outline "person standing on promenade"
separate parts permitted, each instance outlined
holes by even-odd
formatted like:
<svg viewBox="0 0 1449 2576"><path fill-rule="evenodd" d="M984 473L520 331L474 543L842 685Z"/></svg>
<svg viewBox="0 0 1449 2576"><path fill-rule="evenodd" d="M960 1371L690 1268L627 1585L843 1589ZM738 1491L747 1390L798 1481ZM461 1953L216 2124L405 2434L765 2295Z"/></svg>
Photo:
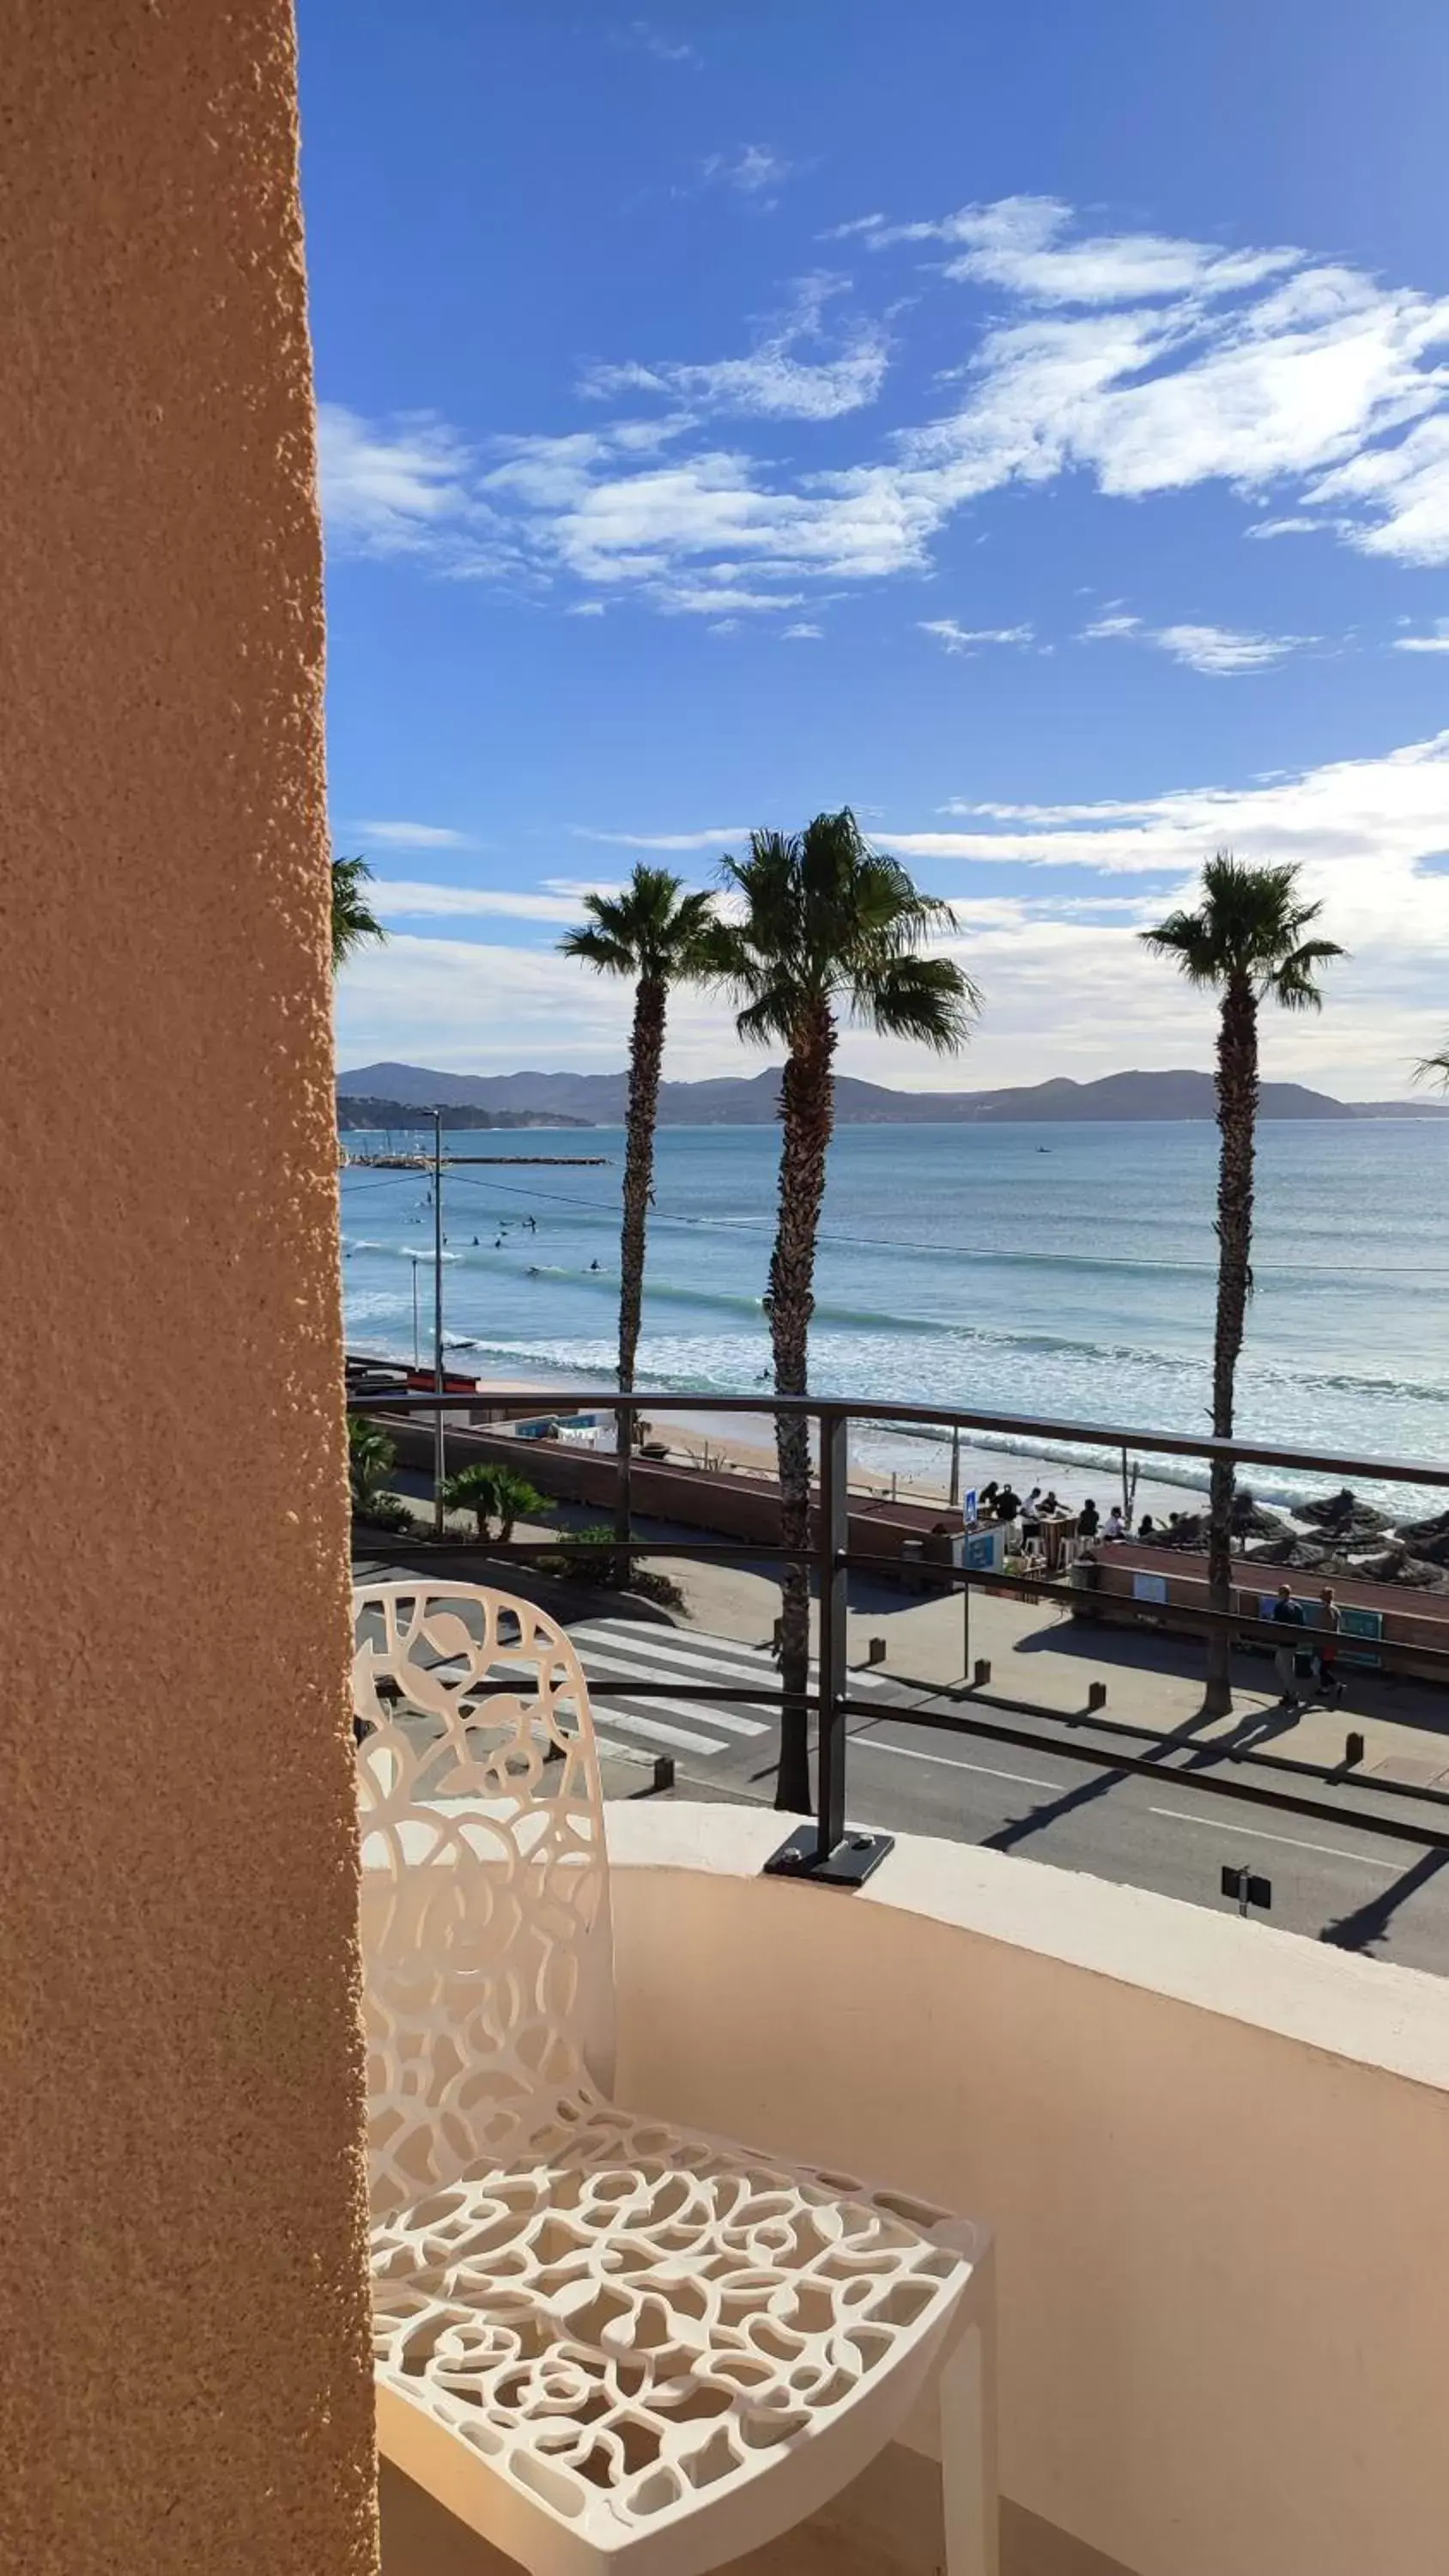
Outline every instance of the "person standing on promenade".
<svg viewBox="0 0 1449 2576"><path fill-rule="evenodd" d="M1295 1707L1299 1704L1296 1680L1297 1649L1288 1637L1275 1650L1274 1662L1281 1689L1280 1707ZM1271 1616L1274 1623L1293 1630L1302 1630L1306 1624L1303 1607L1293 1598L1289 1584L1280 1583Z"/></svg>
<svg viewBox="0 0 1449 2576"><path fill-rule="evenodd" d="M1338 1644L1342 1623L1342 1616L1332 1585L1325 1585L1320 1594L1314 1625L1321 1635L1316 1654L1317 1682L1320 1696L1337 1706L1343 1699L1343 1684L1337 1670Z"/></svg>

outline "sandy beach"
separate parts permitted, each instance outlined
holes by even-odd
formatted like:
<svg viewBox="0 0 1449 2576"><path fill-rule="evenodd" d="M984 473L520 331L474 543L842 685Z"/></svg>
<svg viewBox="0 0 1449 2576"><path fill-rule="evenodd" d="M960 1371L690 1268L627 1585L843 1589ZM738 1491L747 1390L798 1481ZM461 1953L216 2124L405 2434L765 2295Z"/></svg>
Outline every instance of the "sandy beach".
<svg viewBox="0 0 1449 2576"><path fill-rule="evenodd" d="M649 1414L647 1395L642 1399L649 1437L695 1465L773 1477L776 1467L772 1415L765 1404L757 1416L720 1413L705 1405ZM960 1447L960 1492L964 1494L993 1480L1010 1483L1024 1496L1036 1485L1056 1491L1069 1510L1091 1498L1104 1516L1122 1497L1121 1476L1092 1463L1065 1462L1064 1456L971 1443L964 1435ZM951 1442L873 1424L864 1436L870 1445L865 1456L852 1453L849 1479L851 1491L940 1506L944 1515L950 1508ZM1134 1519L1146 1511L1157 1519L1201 1506L1203 1489L1142 1474L1133 1498ZM549 1380L542 1374L532 1379L479 1377L479 1395L510 1395L541 1390ZM561 1410L582 1387L560 1379L554 1388ZM598 1445L608 1445L606 1428Z"/></svg>

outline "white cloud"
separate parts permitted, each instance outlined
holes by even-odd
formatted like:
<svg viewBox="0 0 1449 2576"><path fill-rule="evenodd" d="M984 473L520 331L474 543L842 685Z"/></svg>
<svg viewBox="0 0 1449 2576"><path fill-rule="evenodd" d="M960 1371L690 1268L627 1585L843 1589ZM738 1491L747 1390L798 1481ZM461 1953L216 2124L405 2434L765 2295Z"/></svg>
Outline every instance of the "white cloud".
<svg viewBox="0 0 1449 2576"><path fill-rule="evenodd" d="M748 356L706 361L658 361L595 365L586 371L579 390L593 400L640 393L662 395L698 410L780 418L831 420L874 401L883 384L889 361L888 343L880 327L857 319L843 326L835 354L814 359L796 353L827 342L826 308L841 290L841 280L815 275L801 281L792 307L761 333Z"/></svg>
<svg viewBox="0 0 1449 2576"><path fill-rule="evenodd" d="M1416 874L1420 862L1449 847L1449 735L1449 731L1378 758L1345 761L1239 788L1193 788L1135 802L1006 806L961 805L955 809L969 822L997 822L1001 828L881 835L889 847L908 857L1081 866L1114 873L1158 872L1188 878L1217 847L1234 847L1243 858L1301 861L1316 891L1330 892L1341 918L1351 917L1355 941L1368 932L1420 946L1431 931L1449 948L1449 878ZM1393 888L1402 896L1402 912L1394 919Z"/></svg>
<svg viewBox="0 0 1449 2576"><path fill-rule="evenodd" d="M476 846L465 834L453 828L402 820L371 820L361 820L348 828L387 845L406 848L447 848L468 849Z"/></svg>
<svg viewBox="0 0 1449 2576"><path fill-rule="evenodd" d="M647 850L680 851L728 847L741 844L748 838L748 826L716 827L693 831L650 835L596 830L585 827L574 827L573 836L596 843Z"/></svg>
<svg viewBox="0 0 1449 2576"><path fill-rule="evenodd" d="M1323 532L1324 522L1302 514L1257 521L1243 531L1248 538L1267 540L1295 534L1319 534Z"/></svg>
<svg viewBox="0 0 1449 2576"><path fill-rule="evenodd" d="M725 185L748 197L758 197L778 187L792 175L794 165L775 151L757 143L748 143L734 153L709 155L700 165L700 176L705 183Z"/></svg>
<svg viewBox="0 0 1449 2576"><path fill-rule="evenodd" d="M783 629L783 640L816 640L823 638L824 630L819 624L807 622L797 622Z"/></svg>
<svg viewBox="0 0 1449 2576"><path fill-rule="evenodd" d="M1099 617L1081 630L1081 640L1130 640L1157 648L1184 666L1213 676L1230 676L1273 667L1311 638L1268 636L1240 632L1205 623L1177 623L1158 628L1147 628L1138 616L1117 613Z"/></svg>
<svg viewBox="0 0 1449 2576"><path fill-rule="evenodd" d="M1449 652L1449 618L1442 618L1436 621L1433 631L1428 633L1402 635L1394 639L1394 649L1417 654L1432 654Z"/></svg>
<svg viewBox="0 0 1449 2576"><path fill-rule="evenodd" d="M984 645L1028 645L1034 640L1034 630L1029 623L1006 628L967 630L951 619L917 620L919 630L938 640L948 654L973 654Z"/></svg>
<svg viewBox="0 0 1449 2576"><path fill-rule="evenodd" d="M371 907L386 919L434 917L491 917L543 922L573 920L577 907L576 900L559 892L517 891L405 880L378 880L367 889Z"/></svg>
<svg viewBox="0 0 1449 2576"><path fill-rule="evenodd" d="M564 613L572 616L597 618L605 615L605 604L598 601L584 601L571 604Z"/></svg>
<svg viewBox="0 0 1449 2576"><path fill-rule="evenodd" d="M825 472L718 444L700 422L711 407L760 418L844 419L876 394L887 361L884 331L864 322L816 350L834 280L806 280L800 305L744 356L595 371L596 393L663 396L673 407L657 419L617 417L585 431L515 436L482 461L461 434L421 415L375 428L334 407L323 426L333 540L370 553L417 553L447 573L640 590L658 607L746 613L716 594L728 589L794 602L802 588L929 570L935 541L951 517L990 492L1083 474L1105 495L1132 500L1218 481L1272 514L1244 521L1259 536L1315 525L1363 551L1417 564L1449 560L1449 301L1281 250L1233 250L1132 231L1077 235L1056 201L1008 199L915 227L870 222L859 237L883 249L895 240L944 242L953 272L1005 299L1005 309L977 331L952 408Z"/></svg>
<svg viewBox="0 0 1449 2576"><path fill-rule="evenodd" d="M899 243L940 242L955 250L944 271L951 278L986 282L1042 303L1099 305L1238 293L1300 263L1301 254L1289 249L1255 252L1226 252L1209 245L1148 234L1123 234L1064 241L1073 223L1072 208L1057 199L1019 196L964 208L938 221L893 225L871 218L855 228L876 251Z"/></svg>
<svg viewBox="0 0 1449 2576"><path fill-rule="evenodd" d="M329 538L342 549L385 554L416 551L471 514L472 451L458 432L427 414L407 414L390 426L370 425L345 406L326 402L318 406L319 473Z"/></svg>
<svg viewBox="0 0 1449 2576"><path fill-rule="evenodd" d="M1152 640L1175 660L1194 670L1218 676L1237 674L1274 666L1305 639L1245 634L1206 624L1175 624L1156 630Z"/></svg>

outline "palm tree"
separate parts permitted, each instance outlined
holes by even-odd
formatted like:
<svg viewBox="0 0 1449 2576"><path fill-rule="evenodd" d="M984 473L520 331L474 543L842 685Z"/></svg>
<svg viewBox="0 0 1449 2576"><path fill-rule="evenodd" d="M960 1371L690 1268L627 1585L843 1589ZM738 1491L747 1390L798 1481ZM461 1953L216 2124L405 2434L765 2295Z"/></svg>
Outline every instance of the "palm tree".
<svg viewBox="0 0 1449 2576"><path fill-rule="evenodd" d="M1442 1089L1449 1089L1449 1041L1439 1052L1417 1062L1413 1077L1417 1080L1432 1080Z"/></svg>
<svg viewBox="0 0 1449 2576"><path fill-rule="evenodd" d="M331 863L331 950L334 975L367 941L384 942L388 935L371 910L362 887L373 879L373 872L365 856L358 855L350 858L334 858Z"/></svg>
<svg viewBox="0 0 1449 2576"><path fill-rule="evenodd" d="M474 1511L480 1542L488 1540L490 1518L498 1518L498 1539L506 1545L519 1518L535 1518L548 1509L547 1501L526 1478L505 1464L478 1460L448 1477L441 1490L444 1506Z"/></svg>
<svg viewBox="0 0 1449 2576"><path fill-rule="evenodd" d="M583 899L588 920L559 941L562 953L603 973L632 978L635 990L630 1053L621 1237L617 1380L620 1394L633 1393L642 1308L648 1207L651 1203L655 1138L669 992L675 985L700 979L704 963L704 943L713 918L713 898L706 892L684 892L681 880L666 869L640 864L618 894L591 893ZM619 1447L622 1462L616 1536L626 1543L630 1530L630 1425L621 1416Z"/></svg>
<svg viewBox="0 0 1449 2576"><path fill-rule="evenodd" d="M391 1438L376 1423L350 1413L347 1418L350 1493L352 1511L362 1517L370 1517L388 1494L390 1478L396 1463L396 1447Z"/></svg>
<svg viewBox="0 0 1449 2576"><path fill-rule="evenodd" d="M784 1042L777 1222L767 1301L777 1395L806 1394L815 1255L834 1109L834 1062L839 1013L884 1035L919 1041L939 1053L955 1053L965 1044L979 1000L963 969L944 956L923 953L930 935L956 927L949 905L920 892L901 863L871 848L849 810L817 816L798 837L766 831L751 834L748 857L724 860L723 878L739 917L717 923L708 944L712 970L737 1003L737 1031L747 1042ZM782 1729L776 1807L799 1813L809 1808L808 1719L809 1577L803 1561L783 1568L780 1634ZM778 1414L776 1432L783 1544L792 1550L809 1548L810 1456L806 1422L797 1414Z"/></svg>
<svg viewBox="0 0 1449 2576"><path fill-rule="evenodd" d="M1322 906L1299 900L1296 864L1250 866L1221 851L1203 868L1201 904L1196 911L1179 910L1141 937L1150 948L1173 959L1190 984L1220 993L1216 1086L1220 1147L1217 1203L1218 1275L1213 1367L1212 1428L1215 1439L1230 1440L1234 1429L1235 1378L1252 1284L1251 1262L1255 1139L1259 1086L1259 1010L1265 1001L1293 1011L1322 1008L1315 970L1344 953L1332 940L1305 937ZM1230 1461L1214 1459L1211 1467L1208 1548L1209 1608L1221 1617L1209 1635L1205 1712L1223 1716L1231 1710L1231 1539L1234 1475Z"/></svg>

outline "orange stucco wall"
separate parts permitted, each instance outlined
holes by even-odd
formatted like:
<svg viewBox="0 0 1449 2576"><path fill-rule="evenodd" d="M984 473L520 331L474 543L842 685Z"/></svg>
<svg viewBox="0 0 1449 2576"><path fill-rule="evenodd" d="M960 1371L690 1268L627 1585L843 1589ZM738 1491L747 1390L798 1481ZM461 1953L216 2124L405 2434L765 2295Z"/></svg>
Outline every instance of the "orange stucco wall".
<svg viewBox="0 0 1449 2576"><path fill-rule="evenodd" d="M375 2564L362 2238L353 1829L345 1697L345 1541L326 919L320 559L296 158L294 34L289 0L12 0L0 54L0 551L7 605L0 631L0 1256L5 1438L0 1583L0 2015L5 2146L0 2162L0 2562L28 2576L333 2576Z"/></svg>

